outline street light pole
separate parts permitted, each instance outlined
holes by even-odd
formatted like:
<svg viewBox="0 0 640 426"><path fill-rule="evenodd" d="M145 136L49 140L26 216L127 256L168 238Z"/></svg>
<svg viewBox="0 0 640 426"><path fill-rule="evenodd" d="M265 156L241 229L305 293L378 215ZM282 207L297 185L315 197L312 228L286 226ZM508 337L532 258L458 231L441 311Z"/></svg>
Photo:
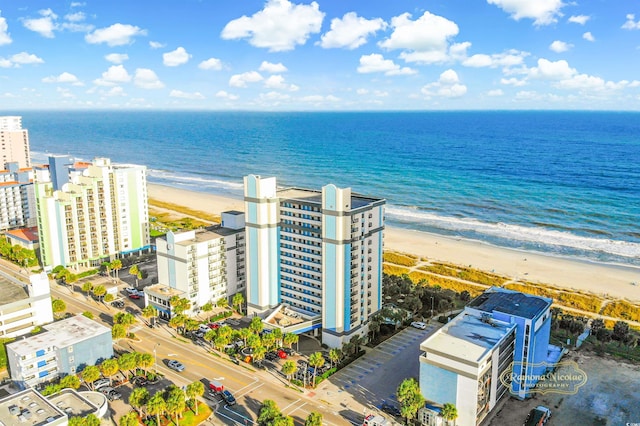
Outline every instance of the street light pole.
<svg viewBox="0 0 640 426"><path fill-rule="evenodd" d="M153 349L154 355L154 370L156 374L157 372L157 360L156 351L157 347L161 344L158 342L157 342L154 347L154 351Z"/></svg>
<svg viewBox="0 0 640 426"><path fill-rule="evenodd" d="M434 304L434 298L435 297L431 296L431 319L433 318Z"/></svg>

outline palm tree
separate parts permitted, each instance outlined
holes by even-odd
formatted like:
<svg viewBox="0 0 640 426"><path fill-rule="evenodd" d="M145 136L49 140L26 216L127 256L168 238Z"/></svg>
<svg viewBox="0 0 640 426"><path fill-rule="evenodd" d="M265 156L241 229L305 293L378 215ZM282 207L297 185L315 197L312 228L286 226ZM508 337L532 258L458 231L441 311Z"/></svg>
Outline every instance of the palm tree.
<svg viewBox="0 0 640 426"><path fill-rule="evenodd" d="M111 269L113 269L114 270L116 274L116 278L120 278L118 276L118 271L123 268L122 261L119 259L114 259L111 263Z"/></svg>
<svg viewBox="0 0 640 426"><path fill-rule="evenodd" d="M372 336L371 340L375 340L375 335L380 331L381 325L377 317L374 318L373 317L369 324L369 331L372 335Z"/></svg>
<svg viewBox="0 0 640 426"><path fill-rule="evenodd" d="M322 426L323 417L321 413L315 412L311 412L308 416L305 421L304 426Z"/></svg>
<svg viewBox="0 0 640 426"><path fill-rule="evenodd" d="M283 333L281 329L280 328L276 328L274 329L273 329L271 334L272 334L274 339L277 346L280 347L283 345Z"/></svg>
<svg viewBox="0 0 640 426"><path fill-rule="evenodd" d="M296 334L292 333L286 333L283 337L283 341L286 346L287 344L289 348L293 348L292 347L293 344L298 342L299 338L300 337Z"/></svg>
<svg viewBox="0 0 640 426"><path fill-rule="evenodd" d="M86 366L81 373L82 380L93 390L93 384L100 376L100 369L96 366Z"/></svg>
<svg viewBox="0 0 640 426"><path fill-rule="evenodd" d="M91 292L93 288L93 284L90 282L85 282L84 284L83 282L82 288L81 286L82 291L88 295L89 292Z"/></svg>
<svg viewBox="0 0 640 426"><path fill-rule="evenodd" d="M220 353L222 350L229 342L228 338L223 337L218 335L215 339L214 342L214 346Z"/></svg>
<svg viewBox="0 0 640 426"><path fill-rule="evenodd" d="M258 316L254 316L251 321L250 326L249 324L249 329L255 333L258 334L263 330L263 324L262 319Z"/></svg>
<svg viewBox="0 0 640 426"><path fill-rule="evenodd" d="M156 415L156 424L160 426L160 415L165 413L166 409L166 402L163 396L162 391L158 391L151 397L147 403L147 412L152 415Z"/></svg>
<svg viewBox="0 0 640 426"><path fill-rule="evenodd" d="M118 340L125 337L127 335L127 331L125 327L121 324L115 324L112 328L112 336L113 340Z"/></svg>
<svg viewBox="0 0 640 426"><path fill-rule="evenodd" d="M136 279L136 288L138 288L138 280L140 279L141 275L140 276L140 271L137 265L134 264L134 265L129 268L129 274L135 277Z"/></svg>
<svg viewBox="0 0 640 426"><path fill-rule="evenodd" d="M204 340L211 344L211 342L215 342L215 340L217 337L217 330L213 329L209 329L203 336Z"/></svg>
<svg viewBox="0 0 640 426"><path fill-rule="evenodd" d="M184 326L186 319L187 319L185 315L181 314L177 314L172 317L169 322L169 326L174 328L176 329L176 333L180 334L180 330L179 329Z"/></svg>
<svg viewBox="0 0 640 426"><path fill-rule="evenodd" d="M117 359L107 359L100 364L100 368L102 375L109 379L111 385L111 378L119 371L119 367Z"/></svg>
<svg viewBox="0 0 640 426"><path fill-rule="evenodd" d="M354 350L355 354L358 354L360 350L360 346L363 342L363 340L361 336L359 335L355 335L351 337L350 342L354 347Z"/></svg>
<svg viewBox="0 0 640 426"><path fill-rule="evenodd" d="M342 354L339 348L334 348L329 351L329 358L332 364L332 369L335 363L336 367L338 363L342 357Z"/></svg>
<svg viewBox="0 0 640 426"><path fill-rule="evenodd" d="M98 299L100 299L106 294L106 290L105 286L101 285L99 285L94 287L93 287L91 291L92 291L94 297Z"/></svg>
<svg viewBox="0 0 640 426"><path fill-rule="evenodd" d="M298 369L297 365L294 361L288 360L283 364L282 369L282 373L286 376L289 381L291 381L292 376L295 374Z"/></svg>
<svg viewBox="0 0 640 426"><path fill-rule="evenodd" d="M121 426L139 426L140 422L139 423L138 414L134 411L132 411L128 413L119 418L118 425Z"/></svg>
<svg viewBox="0 0 640 426"><path fill-rule="evenodd" d="M149 304L143 308L141 312L143 317L147 319L153 318L157 316L158 315L158 311L157 310L153 305Z"/></svg>
<svg viewBox="0 0 640 426"><path fill-rule="evenodd" d="M267 351L265 347L261 345L260 345L256 347L255 347L252 355L253 357L253 361L260 364L261 362L265 357Z"/></svg>
<svg viewBox="0 0 640 426"><path fill-rule="evenodd" d="M267 349L268 350L272 350L276 343L276 340L272 333L269 333L262 336L262 343Z"/></svg>
<svg viewBox="0 0 640 426"><path fill-rule="evenodd" d="M190 332L198 329L199 327L199 321L193 318L186 318L185 324L184 327L185 331Z"/></svg>
<svg viewBox="0 0 640 426"><path fill-rule="evenodd" d="M148 373L148 369L152 367L155 363L155 359L153 355L149 353L138 353L137 356L137 365L144 370L145 374L145 378L146 378Z"/></svg>
<svg viewBox="0 0 640 426"><path fill-rule="evenodd" d="M222 297L216 302L216 306L220 308L227 308L229 305L228 301L226 297Z"/></svg>
<svg viewBox="0 0 640 426"><path fill-rule="evenodd" d="M186 404L185 395L181 388L174 385L171 385L168 389L168 393L166 401L166 411L171 415L175 415L175 422L178 426L178 418L181 417L181 414L185 409Z"/></svg>
<svg viewBox="0 0 640 426"><path fill-rule="evenodd" d="M242 293L237 293L233 296L232 301L232 303L238 312L238 313L242 314L242 305L243 305L245 301L244 297Z"/></svg>
<svg viewBox="0 0 640 426"><path fill-rule="evenodd" d="M418 382L413 377L402 381L398 387L396 393L397 399L400 404L400 410L402 415L407 421L409 424L416 416L418 411L424 404L424 398L421 393Z"/></svg>
<svg viewBox="0 0 640 426"><path fill-rule="evenodd" d="M196 417L198 414L198 402L196 398L202 396L204 393L204 387L203 383L199 381L195 381L186 386L185 392L187 397L194 402L195 407L195 411Z"/></svg>
<svg viewBox="0 0 640 426"><path fill-rule="evenodd" d="M113 317L114 324L121 324L127 328L132 325L136 322L136 319L134 315L130 313L126 312L117 312Z"/></svg>
<svg viewBox="0 0 640 426"><path fill-rule="evenodd" d="M132 391L129 397L129 404L142 416L142 407L148 403L149 399L149 393L146 387L135 387Z"/></svg>
<svg viewBox="0 0 640 426"><path fill-rule="evenodd" d="M52 302L52 308L53 314L57 317L63 312L66 310L66 305L64 301L60 299L53 299Z"/></svg>
<svg viewBox="0 0 640 426"><path fill-rule="evenodd" d="M445 403L441 411L441 414L447 425L451 422L455 422L456 418L457 420L458 414L457 409L455 405L451 403Z"/></svg>
<svg viewBox="0 0 640 426"><path fill-rule="evenodd" d="M242 339L245 346L247 345L247 338L253 333L247 328L243 328L239 330L240 336L241 340Z"/></svg>
<svg viewBox="0 0 640 426"><path fill-rule="evenodd" d="M135 352L129 352L125 353L118 358L117 361L120 370L126 370L130 372L134 370L138 367L138 354Z"/></svg>
<svg viewBox="0 0 640 426"><path fill-rule="evenodd" d="M310 366L314 368L313 377L313 381L312 381L314 388L315 386L315 379L318 366L319 367L323 365L324 365L325 361L323 357L321 352L316 352L312 354L311 354L308 362Z"/></svg>

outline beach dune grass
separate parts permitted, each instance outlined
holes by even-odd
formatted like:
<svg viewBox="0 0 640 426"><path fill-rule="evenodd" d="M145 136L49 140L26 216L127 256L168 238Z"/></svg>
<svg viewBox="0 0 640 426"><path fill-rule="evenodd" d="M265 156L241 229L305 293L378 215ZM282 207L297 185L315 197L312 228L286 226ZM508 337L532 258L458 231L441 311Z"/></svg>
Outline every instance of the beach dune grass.
<svg viewBox="0 0 640 426"><path fill-rule="evenodd" d="M214 214L197 210L184 206L159 200L153 198L149 198L148 201L149 205L159 208L169 210L176 212L181 213L187 216L191 216L206 221L216 223L220 223L221 219L219 215Z"/></svg>
<svg viewBox="0 0 640 426"><path fill-rule="evenodd" d="M383 261L386 262L408 267L415 267L418 263L418 257L411 255L402 253L392 252L384 252L383 257Z"/></svg>
<svg viewBox="0 0 640 426"><path fill-rule="evenodd" d="M472 282L489 286L500 286L509 280L508 278L491 273L471 268L439 262L435 262L430 264L420 266L419 269L428 272L430 272L441 275L449 276Z"/></svg>
<svg viewBox="0 0 640 426"><path fill-rule="evenodd" d="M409 276L414 283L435 287L452 290L458 293L464 291L468 291L472 297L477 296L486 290L489 287L482 285L478 285L471 283L467 283L452 279L432 274L416 271L409 273Z"/></svg>
<svg viewBox="0 0 640 426"><path fill-rule="evenodd" d="M601 314L607 316L618 318L622 318L633 321L640 322L640 306L632 304L626 301L612 301L605 306L602 310Z"/></svg>
<svg viewBox="0 0 640 426"><path fill-rule="evenodd" d="M593 295L564 291L546 286L536 285L532 283L510 283L505 285L505 288L518 291L529 294L551 298L559 305L573 308L593 313L599 313L601 309L604 300L600 297Z"/></svg>

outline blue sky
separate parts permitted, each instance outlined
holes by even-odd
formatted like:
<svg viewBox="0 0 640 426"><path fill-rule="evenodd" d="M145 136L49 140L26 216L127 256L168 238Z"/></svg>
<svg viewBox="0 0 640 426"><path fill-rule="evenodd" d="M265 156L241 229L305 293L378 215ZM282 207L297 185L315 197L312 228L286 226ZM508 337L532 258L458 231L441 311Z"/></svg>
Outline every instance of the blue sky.
<svg viewBox="0 0 640 426"><path fill-rule="evenodd" d="M271 0L267 1L173 0L92 0L79 2L27 0L0 0L0 110L104 108L252 110L432 110L465 109L571 109L640 110L640 1L596 0L450 0L428 1L400 0Z"/></svg>

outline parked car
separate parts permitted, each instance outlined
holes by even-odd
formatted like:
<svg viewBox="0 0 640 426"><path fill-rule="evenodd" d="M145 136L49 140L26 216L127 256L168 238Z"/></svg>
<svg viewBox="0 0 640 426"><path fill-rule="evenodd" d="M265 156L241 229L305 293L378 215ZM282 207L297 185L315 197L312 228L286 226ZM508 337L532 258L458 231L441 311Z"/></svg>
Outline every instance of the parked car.
<svg viewBox="0 0 640 426"><path fill-rule="evenodd" d="M293 349L284 347L282 348L280 348L278 349L284 352L288 355L290 356L294 354L294 353Z"/></svg>
<svg viewBox="0 0 640 426"><path fill-rule="evenodd" d="M93 387L96 391L97 390L103 387L111 385L110 384L110 380L106 378L102 378L93 382Z"/></svg>
<svg viewBox="0 0 640 426"><path fill-rule="evenodd" d="M124 306L124 301L120 300L116 300L116 301L111 302L111 306L115 307L116 308L123 308Z"/></svg>
<svg viewBox="0 0 640 426"><path fill-rule="evenodd" d="M123 290L129 294L137 293L139 291L136 288L132 287L127 287Z"/></svg>
<svg viewBox="0 0 640 426"><path fill-rule="evenodd" d="M208 326L210 329L216 329L220 327L220 324L215 322L213 323L209 323Z"/></svg>
<svg viewBox="0 0 640 426"><path fill-rule="evenodd" d="M172 369L178 372L180 372L184 371L185 367L182 363L176 360L170 360L167 362L167 366Z"/></svg>
<svg viewBox="0 0 640 426"><path fill-rule="evenodd" d="M273 352L269 352L265 354L265 359L269 361L274 361L278 359L278 357L277 353Z"/></svg>
<svg viewBox="0 0 640 426"><path fill-rule="evenodd" d="M227 390L223 390L221 393L221 395L223 399L226 403L228 405L234 405L236 404L236 400L234 396Z"/></svg>
<svg viewBox="0 0 640 426"><path fill-rule="evenodd" d="M111 391L109 391L106 395L108 399L112 401L121 399L122 397L122 396L119 391L113 390Z"/></svg>
<svg viewBox="0 0 640 426"><path fill-rule="evenodd" d="M141 297L142 296L137 293L131 293L130 295L129 293L129 298L134 299L140 299Z"/></svg>
<svg viewBox="0 0 640 426"><path fill-rule="evenodd" d="M544 406L538 406L531 410L525 420L524 426L540 426L544 425L548 421L551 416L551 412L550 409Z"/></svg>
<svg viewBox="0 0 640 426"><path fill-rule="evenodd" d="M287 358L287 354L286 352L282 350L278 350L277 352L277 356L282 359L286 359Z"/></svg>
<svg viewBox="0 0 640 426"><path fill-rule="evenodd" d="M421 322L415 321L411 323L411 326L420 329L425 330L427 327L427 325L423 322Z"/></svg>
<svg viewBox="0 0 640 426"><path fill-rule="evenodd" d="M393 416L400 417L401 413L400 409L396 406L392 404L386 403L382 403L380 410L384 412Z"/></svg>

